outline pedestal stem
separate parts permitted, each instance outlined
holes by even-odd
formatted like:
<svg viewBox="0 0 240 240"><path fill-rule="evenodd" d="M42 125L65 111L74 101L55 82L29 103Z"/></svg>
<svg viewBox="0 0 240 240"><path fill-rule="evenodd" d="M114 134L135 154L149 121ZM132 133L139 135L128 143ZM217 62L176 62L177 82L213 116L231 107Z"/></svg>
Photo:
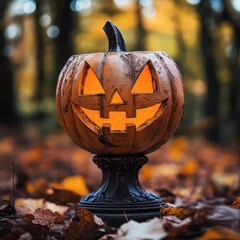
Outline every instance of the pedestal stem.
<svg viewBox="0 0 240 240"><path fill-rule="evenodd" d="M141 186L138 179L138 172L143 165L149 161L145 155L127 156L97 156L99 155L93 157L93 162L102 170L103 176L102 182L98 190L83 197L80 202L79 205L89 210L114 226L120 225L126 221L126 219L133 219L139 221L144 221L160 215L160 205L164 205L161 199L157 196L151 193L146 192Z"/></svg>

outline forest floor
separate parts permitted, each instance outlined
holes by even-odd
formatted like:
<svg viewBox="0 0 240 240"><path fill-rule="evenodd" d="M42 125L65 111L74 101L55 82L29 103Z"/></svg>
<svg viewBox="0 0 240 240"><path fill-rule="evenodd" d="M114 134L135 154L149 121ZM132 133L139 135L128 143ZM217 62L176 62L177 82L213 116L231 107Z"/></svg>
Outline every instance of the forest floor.
<svg viewBox="0 0 240 240"><path fill-rule="evenodd" d="M134 239L197 239L201 240L220 239L240 239L240 180L239 171L240 167L238 147L226 148L208 142L202 139L193 140L185 136L180 136L173 138L160 149L149 155L149 162L141 170L139 175L141 184L145 189L158 195L164 200L168 207L162 207L157 218L141 223L126 220L125 224L118 228L114 228L102 221L86 210L80 208L75 205L81 197L94 190L99 186L101 179L101 172L91 161L92 155L82 150L72 143L70 139L62 132L48 134L43 137L32 139L12 130L13 132L0 135L0 239L19 239L23 240L38 239Z"/></svg>

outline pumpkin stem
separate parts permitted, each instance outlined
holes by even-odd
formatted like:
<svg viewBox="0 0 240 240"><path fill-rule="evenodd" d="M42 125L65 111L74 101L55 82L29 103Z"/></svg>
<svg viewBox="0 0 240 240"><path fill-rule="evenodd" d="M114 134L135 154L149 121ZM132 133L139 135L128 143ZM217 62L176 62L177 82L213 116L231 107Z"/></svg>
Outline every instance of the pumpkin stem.
<svg viewBox="0 0 240 240"><path fill-rule="evenodd" d="M104 26L103 29L107 36L109 43L109 47L108 52L127 52L127 51L124 40L121 33L117 27L110 21L107 21Z"/></svg>

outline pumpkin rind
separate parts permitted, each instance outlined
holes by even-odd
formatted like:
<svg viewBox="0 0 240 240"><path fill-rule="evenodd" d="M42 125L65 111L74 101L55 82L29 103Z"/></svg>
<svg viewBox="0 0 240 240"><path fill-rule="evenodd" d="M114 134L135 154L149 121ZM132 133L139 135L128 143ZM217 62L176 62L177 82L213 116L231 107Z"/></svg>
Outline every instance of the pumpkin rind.
<svg viewBox="0 0 240 240"><path fill-rule="evenodd" d="M71 57L60 74L57 89L57 112L60 123L65 130L75 143L85 150L98 154L111 154L116 155L129 154L150 153L166 142L176 129L182 117L183 111L183 93L181 75L172 59L162 52L111 52L106 54L102 53L78 55ZM99 102L99 106L103 106L103 117L108 117L109 111L113 110L117 111L121 108L126 108L127 118L134 117L136 112L134 108L135 101L140 102L139 106L147 104L149 95L140 94L135 96L129 93L143 67L150 61L156 73L156 80L159 87L157 94L162 107L162 114L153 122L140 130L133 131L133 126L129 126L129 133L123 132L109 132L109 128L104 128L93 131L86 125L86 117L79 109L80 115L76 115L76 107L81 106L80 97L80 91L86 70L86 63L91 67L101 83L107 95L101 97L92 96L104 102ZM127 99L129 106L109 106L110 96L107 94L116 90L117 88L124 100ZM114 76L114 79L110 79L110 76Z"/></svg>

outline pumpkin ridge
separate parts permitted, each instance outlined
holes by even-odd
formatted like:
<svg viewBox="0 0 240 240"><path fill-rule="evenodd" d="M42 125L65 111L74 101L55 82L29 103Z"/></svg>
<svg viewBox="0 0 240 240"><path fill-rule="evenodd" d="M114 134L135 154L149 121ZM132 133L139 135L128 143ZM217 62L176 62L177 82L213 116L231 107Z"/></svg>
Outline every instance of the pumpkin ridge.
<svg viewBox="0 0 240 240"><path fill-rule="evenodd" d="M168 139L171 134L172 121L173 117L173 110L176 98L175 94L174 94L173 90L172 75L167 67L163 57L159 55L161 54L161 52L159 53L154 53L154 54L159 60L161 62L164 69L167 75L168 80L170 85L172 96L172 106L171 110L170 117L167 128L166 127L166 132L167 134L164 133L163 143L164 141L165 143L167 138ZM176 88L175 91L176 93Z"/></svg>
<svg viewBox="0 0 240 240"><path fill-rule="evenodd" d="M70 87L68 92L67 95L68 97L64 105L62 110L60 111L64 110L64 112L69 112L69 107L71 108L70 100L72 95L72 88L74 77L76 73L75 70L76 70L78 65L77 64L80 58L84 56L77 56L77 58L73 59L72 64L70 66L73 64L74 64L74 67L71 68L71 67L67 69L65 76L64 75L65 85L68 84L69 84ZM67 124L65 119L63 115L63 120L66 126L66 129L68 133L70 132L68 124ZM71 76L67 75L70 74ZM67 79L71 78L70 79L70 80ZM68 123L68 120L67 121Z"/></svg>
<svg viewBox="0 0 240 240"><path fill-rule="evenodd" d="M85 149L90 152L92 152L89 148L87 144L80 135L79 132L76 122L76 117L77 116L73 115L73 126L75 130L75 134L77 135L77 140L80 141L78 142L74 140L76 139L76 138L72 138L74 142L78 145L80 144L78 143L81 142L81 145L84 145L84 149ZM71 106L73 113L74 111L74 110L72 106Z"/></svg>
<svg viewBox="0 0 240 240"><path fill-rule="evenodd" d="M170 84L172 95L172 108L169 123L167 129L166 128L167 133L165 136L164 140L166 141L173 133L175 129L176 129L179 124L180 120L178 120L178 124L174 124L173 125L176 111L179 106L178 107L178 102L176 101L177 89L175 84L174 83L174 77L170 70L169 69L165 61L164 62L164 57L159 56L160 59L162 60L163 66L167 74ZM165 53L161 52L165 57L169 56ZM170 58L170 59L172 62L174 61ZM180 115L182 112L181 110ZM176 127L173 126L176 125ZM180 77L181 79L181 76Z"/></svg>
<svg viewBox="0 0 240 240"><path fill-rule="evenodd" d="M70 86L68 94L68 99L65 107L68 107L69 105L72 94L72 87L74 78L76 75L76 70L78 66L77 63L80 61L77 61L81 58L79 56L76 60L75 58L75 62L73 68L69 71L71 76L67 76L66 81L65 79L66 84L65 82L66 85L68 83ZM68 82L69 77L70 79Z"/></svg>
<svg viewBox="0 0 240 240"><path fill-rule="evenodd" d="M60 106L62 105L62 89L63 83L67 74L70 70L69 67L72 63L74 59L74 56L69 58L65 66L61 72L62 75L59 78L58 84L57 87L57 105ZM61 107L59 109L57 108L58 111L57 112L60 117L59 120L64 124L64 128L68 131L67 125L65 121Z"/></svg>

